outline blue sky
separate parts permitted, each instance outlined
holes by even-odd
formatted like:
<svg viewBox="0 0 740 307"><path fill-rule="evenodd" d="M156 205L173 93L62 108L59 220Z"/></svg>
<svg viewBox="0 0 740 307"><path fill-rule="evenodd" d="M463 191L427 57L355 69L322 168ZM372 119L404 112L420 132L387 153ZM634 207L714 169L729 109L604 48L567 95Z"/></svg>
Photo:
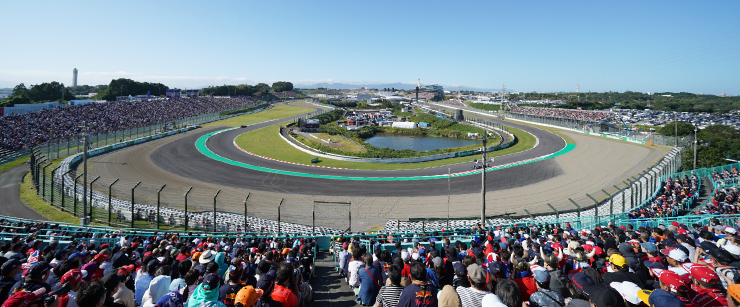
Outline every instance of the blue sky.
<svg viewBox="0 0 740 307"><path fill-rule="evenodd" d="M71 85L72 68L79 68L79 84L108 84L112 78L126 77L140 81L161 82L172 87L189 88L225 84L289 81L300 84L323 82L364 83L415 82L420 77L423 84L438 83L452 89L459 85L495 90L505 83L507 88L519 91L574 91L578 83L581 91L684 91L702 93L740 95L740 20L737 16L740 1L724 1L332 1L1 1L0 7L4 46L0 50L0 87L56 81Z"/></svg>

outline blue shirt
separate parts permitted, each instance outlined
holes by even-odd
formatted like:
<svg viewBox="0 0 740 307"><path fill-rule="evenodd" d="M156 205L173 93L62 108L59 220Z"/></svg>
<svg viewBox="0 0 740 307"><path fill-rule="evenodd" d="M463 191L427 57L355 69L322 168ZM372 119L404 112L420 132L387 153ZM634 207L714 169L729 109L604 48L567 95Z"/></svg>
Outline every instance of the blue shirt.
<svg viewBox="0 0 740 307"><path fill-rule="evenodd" d="M373 266L365 266L359 270L358 276L360 281L360 289L359 296L361 300L364 305L374 305L377 296L380 289L381 276L380 271L377 267Z"/></svg>
<svg viewBox="0 0 740 307"><path fill-rule="evenodd" d="M141 305L143 297L149 286L154 277L154 276L144 273L145 274L141 276L135 280L135 301L137 305Z"/></svg>

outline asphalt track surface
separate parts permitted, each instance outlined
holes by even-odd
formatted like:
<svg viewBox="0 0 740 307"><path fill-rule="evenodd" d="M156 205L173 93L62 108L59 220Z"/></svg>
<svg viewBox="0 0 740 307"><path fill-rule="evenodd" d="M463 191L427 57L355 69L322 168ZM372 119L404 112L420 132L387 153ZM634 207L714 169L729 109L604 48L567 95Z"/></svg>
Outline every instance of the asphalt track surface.
<svg viewBox="0 0 740 307"><path fill-rule="evenodd" d="M190 210L208 210L212 208L213 196L220 189L219 210L242 213L244 197L249 193L249 215L277 220L277 204L284 198L282 220L310 225L313 201L352 201L352 228L358 230L382 225L388 220L415 218L438 218L448 216L447 179L386 182L323 180L256 172L209 159L194 149L195 139L207 133L228 127L208 129L200 129L122 149L90 159L91 176L102 176L94 188L105 191L114 179L121 179L114 187L114 196L130 200L130 188L138 182L143 182L137 190L137 200L156 205L157 190L164 184L168 184L162 195L162 205L182 208L184 192L190 187L194 187L190 197ZM613 185L624 186L623 180L639 173L657 161L667 149L634 144L566 131L559 131L573 140L576 146L571 152L554 158L515 167L487 172L487 216L509 212L524 214L523 209L528 209L531 213L550 212L547 202L559 209L574 209L569 197L584 207L592 203L585 194L600 198L603 189L613 193ZM450 184L450 217L472 217L480 214L480 174L471 176L453 177ZM540 129L507 121L505 124L533 133L540 138L540 146L531 150L495 159L495 165L523 159L528 155L537 156L559 150L564 144L562 138ZM260 165L284 169L291 166L247 155L234 147L230 136L222 139L216 138L209 140L208 147L220 154L232 154L242 161L256 158ZM317 210L317 225L335 227L330 222L347 217L345 213L333 208ZM384 175L394 173L447 174L446 166L437 168L403 171L373 171ZM368 171L348 170L329 170L350 176L356 173L368 175ZM320 172L320 168L293 166L304 172ZM468 171L472 161L456 166ZM320 214L327 220L326 224L320 223ZM235 129L240 133L248 129Z"/></svg>
<svg viewBox="0 0 740 307"><path fill-rule="evenodd" d="M267 176L265 172L243 168L210 160L197 150L194 145L196 139L212 130L205 130L198 133L168 144L153 152L150 157L154 164L163 169L174 174L223 186L240 187L248 186L260 190L271 190L273 186L262 184ZM430 168L406 170L359 170L322 168L284 163L246 154L232 144L235 138L244 133L275 124L271 121L243 128L236 129L217 134L207 140L206 146L215 153L226 158L245 163L278 170L325 175L333 175L357 177L409 177L447 174L449 166L452 173L470 171L472 167L472 162ZM311 195L385 197L401 195L410 196L437 195L447 194L447 179L412 180L401 183L397 181L353 181L292 176L286 176L282 192ZM529 185L562 174L562 170L553 161L545 160L521 166L486 172L488 176L500 176L512 179L508 182L487 181L487 188L500 189L508 187ZM560 137L549 132L528 126L507 122L506 124L533 134L539 139L539 144L531 150L495 158L494 166L535 158L555 152L565 147L565 141ZM455 194L466 194L480 191L481 178L479 174L459 177L465 188L454 191ZM479 156L470 156L471 161ZM190 163L180 163L184 160Z"/></svg>
<svg viewBox="0 0 740 307"><path fill-rule="evenodd" d="M24 205L20 200L20 186L24 177L29 171L29 165L24 163L0 175L0 210L3 215L20 218L40 220L45 220L42 216Z"/></svg>

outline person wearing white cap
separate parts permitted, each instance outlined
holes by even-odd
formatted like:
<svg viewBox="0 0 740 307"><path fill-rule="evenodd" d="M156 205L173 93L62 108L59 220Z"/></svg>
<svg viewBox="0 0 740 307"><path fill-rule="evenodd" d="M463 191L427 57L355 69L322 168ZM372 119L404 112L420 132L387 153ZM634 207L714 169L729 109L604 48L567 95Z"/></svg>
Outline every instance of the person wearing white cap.
<svg viewBox="0 0 740 307"><path fill-rule="evenodd" d="M666 256L666 260L668 263L668 269L680 275L684 275L689 273L680 264L687 262L688 256L685 252L680 249L676 248L669 248L667 249L661 249L660 253Z"/></svg>
<svg viewBox="0 0 740 307"><path fill-rule="evenodd" d="M613 282L608 285L616 290L623 296L624 300L634 305L639 305L641 302L641 300L637 294L642 289L634 283L627 281L622 282Z"/></svg>
<svg viewBox="0 0 740 307"><path fill-rule="evenodd" d="M201 255L199 259L199 263L204 265L211 262L215 259L216 253L210 250L205 250Z"/></svg>

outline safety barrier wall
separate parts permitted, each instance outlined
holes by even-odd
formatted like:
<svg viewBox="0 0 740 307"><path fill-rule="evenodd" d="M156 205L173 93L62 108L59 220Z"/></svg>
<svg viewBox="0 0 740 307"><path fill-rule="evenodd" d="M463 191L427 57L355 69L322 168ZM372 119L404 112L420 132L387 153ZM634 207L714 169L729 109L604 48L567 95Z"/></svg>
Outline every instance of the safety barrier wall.
<svg viewBox="0 0 740 307"><path fill-rule="evenodd" d="M134 200L135 187L131 189L132 201L125 200L114 197L109 193L100 192L92 188L93 179L86 194L83 185L78 183L81 174L74 173L78 178L73 178L74 166L82 160L82 153L72 155L62 160L58 167L49 171L41 165L47 163L40 150L36 149L31 158L33 180L39 195L63 211L82 217L85 210L81 206L88 201L88 218L93 221L121 227L133 226L132 220L148 221L150 226L159 228L160 224L170 227L185 227L187 215L189 230L215 230L222 232L243 232L247 230L286 233L328 233L337 231L326 227L318 227L314 230L309 226L264 219L232 213L217 211L215 205L213 211L188 211L139 203ZM191 130L193 126L175 130L96 148L88 151L88 158L121 148L134 145ZM242 113L219 118L223 119L246 114ZM209 119L203 122L197 122L192 125L198 125L215 120ZM268 107L250 112L257 112L270 108ZM213 221L214 213L217 219Z"/></svg>
<svg viewBox="0 0 740 307"><path fill-rule="evenodd" d="M602 200L598 201L590 195L585 195L594 202L590 205L579 204L570 197L569 202L576 208L569 210L558 210L550 204L545 204L552 209L554 213L541 213L531 214L525 209L526 215L493 215L485 220L487 225L495 226L507 224L514 220L522 223L548 221L546 222L568 221L572 220L585 225L590 225L626 217L628 212L644 207L657 197L659 190L666 175L676 173L680 167L680 156L681 148L674 148L650 168L638 175L624 181L624 187L606 187L602 191L606 197ZM404 221L392 220L388 221L383 229L390 230L410 229L414 230L427 229L438 229L452 227L470 227L480 222L480 218L470 219L441 219L424 219ZM617 190L611 194L605 190Z"/></svg>

